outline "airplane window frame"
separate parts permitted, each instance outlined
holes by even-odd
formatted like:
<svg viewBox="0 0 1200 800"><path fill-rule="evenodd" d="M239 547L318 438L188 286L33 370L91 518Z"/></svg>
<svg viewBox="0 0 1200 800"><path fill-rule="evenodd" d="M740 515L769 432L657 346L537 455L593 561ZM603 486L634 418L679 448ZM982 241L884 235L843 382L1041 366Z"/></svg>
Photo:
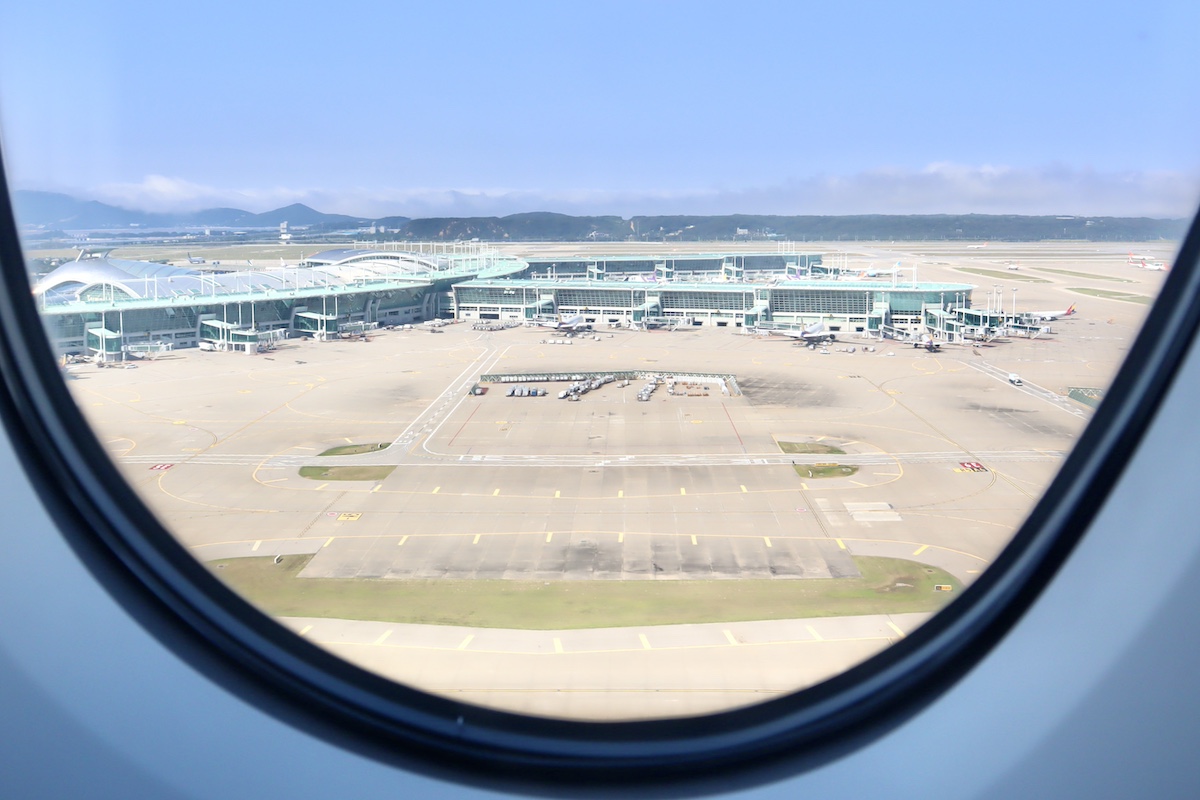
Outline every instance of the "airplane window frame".
<svg viewBox="0 0 1200 800"><path fill-rule="evenodd" d="M29 478L69 545L95 577L149 633L225 688L286 722L337 744L410 769L473 784L510 784L535 793L569 786L575 791L637 786L666 793L707 792L766 781L826 762L894 728L949 688L991 650L1037 598L1089 527L1156 413L1200 325L1200 216L1192 221L1174 268L1149 312L1156 330L1140 330L1104 401L1032 513L997 559L964 594L903 640L827 682L749 707L692 718L618 722L568 721L527 716L463 704L391 682L339 658L288 631L226 587L172 537L113 468L63 382L33 301L3 165L0 161L0 390L0 415Z"/></svg>

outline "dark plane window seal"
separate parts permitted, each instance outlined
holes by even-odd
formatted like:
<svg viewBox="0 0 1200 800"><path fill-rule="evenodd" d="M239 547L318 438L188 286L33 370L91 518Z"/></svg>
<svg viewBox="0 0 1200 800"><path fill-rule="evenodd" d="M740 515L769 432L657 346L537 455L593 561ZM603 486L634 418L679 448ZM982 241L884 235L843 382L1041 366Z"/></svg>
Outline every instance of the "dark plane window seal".
<svg viewBox="0 0 1200 800"><path fill-rule="evenodd" d="M1200 234L1195 221L1151 313L1156 325L1138 336L1104 403L1021 530L994 563L962 597L903 640L860 665L817 686L747 708L686 719L604 723L542 719L466 705L402 686L348 663L289 632L221 584L168 533L112 467L62 381L31 296L8 193L0 191L0 255L4 285L0 297L0 367L5 385L0 397L5 427L32 481L70 546L123 607L160 641L233 693L292 724L337 744L410 769L476 785L510 785L534 793L605 793L632 786L657 795L700 794L763 782L818 765L874 739L916 713L986 655L1036 599L1096 515L1157 410L1200 325Z"/></svg>

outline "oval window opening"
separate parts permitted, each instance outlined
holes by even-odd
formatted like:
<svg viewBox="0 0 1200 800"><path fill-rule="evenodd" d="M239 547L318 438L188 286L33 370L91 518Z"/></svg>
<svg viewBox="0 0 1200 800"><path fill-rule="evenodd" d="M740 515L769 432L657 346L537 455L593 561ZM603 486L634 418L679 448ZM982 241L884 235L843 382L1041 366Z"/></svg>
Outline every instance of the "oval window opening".
<svg viewBox="0 0 1200 800"><path fill-rule="evenodd" d="M121 111L87 116L55 138L27 95L5 96L8 157L25 188L14 191L34 300L69 391L113 466L182 547L224 584L299 637L393 682L466 705L550 719L613 722L677 719L746 708L827 682L902 641L977 582L1020 528L1098 409L1168 274L1192 208L1177 179L1117 195L1127 163L1160 163L1112 144L1098 197L1086 158L1058 173L1024 166L1068 158L1076 138L1003 123L1027 153L982 134L954 168L950 141L845 143L843 176L823 182L818 162L800 163L779 191L754 192L798 142L816 143L797 111L779 108L779 126L732 192L686 191L691 161L676 158L668 139L710 155L713 185L731 181L723 163L758 141L746 131L716 135L699 109L665 121L640 99L627 118L653 122L662 137L614 146L624 127L604 118L568 145L578 108L490 108L477 131L427 93L402 111L378 108L349 126L338 152L364 154L344 181L315 158L324 145L280 133L296 182L278 193L273 169L244 172L274 129L154 132L147 107L116 79L106 90ZM419 118L404 140L444 173L447 190L506 183L508 155L540 177L512 192L481 193L481 214L458 213L426 174L400 169L356 195L395 126ZM155 78L233 86L234 76L175 59ZM782 63L758 62L747 70L774 96L791 80ZM557 184L557 169L592 157L615 174L619 190L577 165ZM598 67L556 52L587 85ZM293 108L294 126L323 131L316 114ZM117 46L104 63L118 75L131 68ZM999 81L1007 62L999 57L979 67ZM652 164L660 186L647 190L636 178ZM713 78L712 66L681 55L688 68ZM219 177L213 189L188 183L209 170ZM897 159L935 166L885 172ZM654 62L653 75L672 75L680 63ZM207 31L235 45L247 31ZM994 159L1021 161L996 177ZM454 160L470 149L470 175ZM67 182L72 196L42 191Z"/></svg>

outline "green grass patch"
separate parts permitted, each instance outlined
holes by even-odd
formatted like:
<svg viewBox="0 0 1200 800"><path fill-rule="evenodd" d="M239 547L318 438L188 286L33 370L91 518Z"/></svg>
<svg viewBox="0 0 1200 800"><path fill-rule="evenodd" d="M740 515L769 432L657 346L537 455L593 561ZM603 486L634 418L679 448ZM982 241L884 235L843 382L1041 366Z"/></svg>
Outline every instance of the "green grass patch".
<svg viewBox="0 0 1200 800"><path fill-rule="evenodd" d="M347 465L326 467L314 466L301 467L299 473L301 477L315 480L338 481L377 481L385 479L394 471L395 466L378 466L374 465L354 466Z"/></svg>
<svg viewBox="0 0 1200 800"><path fill-rule="evenodd" d="M387 622L544 630L723 622L933 611L945 606L961 589L961 584L945 571L906 560L874 557L855 557L861 578L807 579L563 581L333 579L296 577L312 556L284 556L277 565L271 557L228 559L208 563L214 574L252 603L271 615L369 620ZM935 584L951 584L952 592L934 592Z"/></svg>
<svg viewBox="0 0 1200 800"><path fill-rule="evenodd" d="M986 269L959 267L959 271L992 278L995 279L1004 279L1035 283L1051 283L1049 279L1040 278L1028 275L1023 275L1016 271L1011 271L1007 270L1003 271Z"/></svg>
<svg viewBox="0 0 1200 800"><path fill-rule="evenodd" d="M1087 273L1083 272L1043 267L1035 268L1040 271L1082 278L1127 283L1133 283L1134 281L1117 277Z"/></svg>
<svg viewBox="0 0 1200 800"><path fill-rule="evenodd" d="M806 478L823 478L846 477L856 474L860 467L834 464L822 465L792 465L799 476Z"/></svg>
<svg viewBox="0 0 1200 800"><path fill-rule="evenodd" d="M1109 290L1080 287L1069 287L1068 290L1077 293L1100 298L1143 304L1151 304L1155 298L1145 295L1133 294Z"/></svg>
<svg viewBox="0 0 1200 800"><path fill-rule="evenodd" d="M378 443L376 444L352 444L334 447L326 450L318 455L320 456L354 455L380 451L389 447L391 443Z"/></svg>
<svg viewBox="0 0 1200 800"><path fill-rule="evenodd" d="M834 446L817 443L807 443L785 442L779 441L777 443L783 453L788 454L845 454L844 450Z"/></svg>

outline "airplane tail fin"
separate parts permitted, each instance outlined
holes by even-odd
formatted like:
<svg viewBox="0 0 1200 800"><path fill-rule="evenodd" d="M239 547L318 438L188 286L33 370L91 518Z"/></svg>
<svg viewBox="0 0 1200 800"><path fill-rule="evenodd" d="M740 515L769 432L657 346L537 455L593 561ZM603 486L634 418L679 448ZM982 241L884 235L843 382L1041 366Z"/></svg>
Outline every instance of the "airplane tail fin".
<svg viewBox="0 0 1200 800"><path fill-rule="evenodd" d="M1076 313L1076 305L1072 303L1067 310L1065 316L1069 316Z"/></svg>

